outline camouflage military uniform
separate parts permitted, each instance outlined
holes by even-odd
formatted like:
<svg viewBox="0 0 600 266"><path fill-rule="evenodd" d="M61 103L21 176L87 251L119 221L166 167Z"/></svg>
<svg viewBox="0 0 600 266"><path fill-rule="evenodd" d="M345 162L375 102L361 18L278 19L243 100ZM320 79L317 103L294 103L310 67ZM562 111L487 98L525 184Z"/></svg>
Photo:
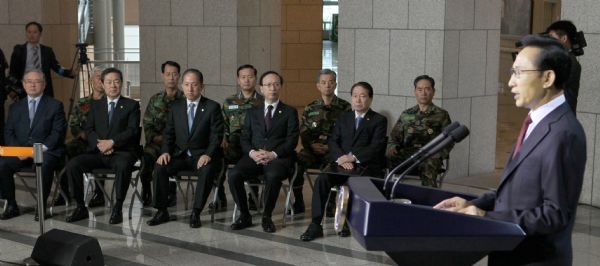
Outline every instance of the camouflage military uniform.
<svg viewBox="0 0 600 266"><path fill-rule="evenodd" d="M323 144L327 144L330 132L338 116L345 111L351 111L351 105L346 101L335 96L330 106L326 106L321 98L312 102L306 106L301 120L300 129L300 135L302 144L304 148L299 152L298 157L299 163L304 169L313 167L314 168L321 168L327 161L323 159L328 155L315 155L311 148L311 144L318 143Z"/></svg>
<svg viewBox="0 0 600 266"><path fill-rule="evenodd" d="M240 143L240 139L242 124L245 120L245 115L247 110L257 106L264 102L264 97L256 92L249 98L245 99L243 94L240 91L238 94L232 95L225 99L222 109L225 125L225 131L224 138L228 143L228 147L224 150L226 163L231 164L236 163L242 156L242 151Z"/></svg>
<svg viewBox="0 0 600 266"><path fill-rule="evenodd" d="M68 120L69 126L73 139L66 143L66 154L68 158L73 158L78 155L85 153L88 145L87 140L81 138L80 135L82 132L86 122L89 109L93 100L92 95L87 96L89 97L80 98L76 105L73 108Z"/></svg>
<svg viewBox="0 0 600 266"><path fill-rule="evenodd" d="M312 150L311 145L316 143L327 144L330 132L340 114L347 111L351 111L351 105L346 101L335 96L330 105L325 105L322 98L317 99L306 106L301 119L300 128L300 135L303 148L298 154L298 169L296 178L293 186L298 188L293 190L295 200L294 205L295 209L303 209L304 205L302 191L301 187L304 183L304 173L307 168L323 168L327 163L327 154L323 155L315 154Z"/></svg>
<svg viewBox="0 0 600 266"><path fill-rule="evenodd" d="M397 154L394 156L388 156L390 167L394 167L418 151L423 146L442 132L445 127L451 123L448 112L432 104L427 107L426 112L421 112L418 105L406 110L401 114L394 127L390 135L390 145L387 150L396 149ZM449 157L449 149L446 149L428 159L424 163L419 166L420 177L423 185L426 186L439 187L437 176L439 175L444 159Z"/></svg>
<svg viewBox="0 0 600 266"><path fill-rule="evenodd" d="M183 93L178 89L174 97L168 97L164 90L156 94L151 97L146 108L143 119L143 125L146 143L144 147L144 168L141 174L142 182L149 182L152 178L152 173L156 161L161 152L161 145L153 142L154 138L157 136L162 136L166 123L166 119L171 103L184 97Z"/></svg>

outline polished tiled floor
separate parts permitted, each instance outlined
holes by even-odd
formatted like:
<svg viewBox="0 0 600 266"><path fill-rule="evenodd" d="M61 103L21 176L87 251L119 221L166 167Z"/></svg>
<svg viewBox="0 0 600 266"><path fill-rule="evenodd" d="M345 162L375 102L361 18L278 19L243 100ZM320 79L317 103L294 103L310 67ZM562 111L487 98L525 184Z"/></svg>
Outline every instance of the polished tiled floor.
<svg viewBox="0 0 600 266"><path fill-rule="evenodd" d="M259 215L254 218L255 226L246 230L231 231L229 227L233 207L231 199L228 211L217 214L215 223L210 223L210 214L204 213L202 217L203 226L198 229L190 229L187 224L189 212L184 210L181 196L177 207L170 209L177 220L155 227L146 226L145 221L149 219L153 209L142 209L139 202L135 202L133 208L133 218L125 221L122 225L108 225L109 208L101 207L92 209L93 216L90 221L83 221L73 224L65 223L64 219L69 210L62 207L58 208L54 217L45 222L46 230L57 228L97 238L100 243L107 265L290 265L389 265L394 263L383 253L366 251L352 238L341 238L335 235L331 222L325 224L326 236L313 242L301 242L298 238L310 221L309 215L299 215L283 229L281 225L282 206L284 198L282 194L273 218L279 230L272 235L261 231ZM0 221L0 261L19 262L30 255L39 232L39 224L33 221L33 199L23 191L24 187L18 185L18 199L25 214L7 221ZM600 265L600 209L587 206L580 206L573 236L575 251L574 265ZM445 189L479 194L497 183L498 177L494 174L450 180L444 185ZM305 188L307 206L310 206L310 189L308 184ZM476 265L486 265L484 259Z"/></svg>

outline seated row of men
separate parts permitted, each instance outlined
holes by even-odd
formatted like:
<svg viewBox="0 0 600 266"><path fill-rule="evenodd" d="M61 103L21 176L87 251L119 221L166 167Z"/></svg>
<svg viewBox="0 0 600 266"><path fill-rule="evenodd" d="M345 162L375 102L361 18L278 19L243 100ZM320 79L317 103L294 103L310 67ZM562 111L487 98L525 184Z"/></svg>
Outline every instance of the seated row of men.
<svg viewBox="0 0 600 266"><path fill-rule="evenodd" d="M264 179L265 204L261 224L265 232L272 232L276 230L271 217L283 180L290 177L294 162L299 161L294 193L296 213L304 212L302 189L304 171L309 168L323 168L330 164L346 169L365 168L364 175L381 176L386 167L387 119L371 109L373 89L368 82L358 82L351 87L351 104L335 95L336 73L330 70L322 70L318 76L317 88L322 96L307 106L299 123L296 109L282 102L280 96L284 81L281 75L273 71L266 72L259 78L260 94L255 91L257 70L251 65L239 66L237 73L240 92L226 99L223 106L201 95L204 88L202 72L191 68L183 72L180 92L178 88L180 66L175 62L167 61L161 67L165 90L151 97L145 113L143 123L146 140L143 158L145 167L141 171L143 201L147 205L152 200L150 183L153 178L156 194L153 202L157 212L147 223L152 226L170 221L168 209L174 198L169 178L181 170L197 170L198 181L192 213L189 221L192 228L201 226L200 216L215 180L225 180L217 177L222 162L235 165L228 173L229 188L242 215L230 226L234 231L253 225L244 182L261 174ZM116 174L116 201L109 220L111 224L122 223L122 207L130 181L140 137L140 109L137 101L121 96L122 74L118 69L110 68L101 71L97 68L93 76L97 79L93 93L79 102L69 120L74 140L68 143L66 173L73 186L73 193L77 207L66 221L73 222L88 218L88 210L84 202L83 174L97 168L112 168ZM43 72L34 70L26 73L23 84L28 96L11 107L6 130L7 146L30 146L37 141L45 144L44 180L44 200L49 195L52 172L62 156L66 125L61 103L43 94L44 86ZM387 154L392 164L399 162L440 133L450 120L447 112L432 103L435 83L431 77L424 75L416 78L414 82L417 105L402 113L392 132ZM312 222L301 240L311 240L323 234L320 225L328 194L332 186L346 183L347 176L320 174L317 179L312 201ZM15 200L13 173L31 164L31 159L5 157L0 159L0 177L2 181L2 195L9 203L0 219L8 219L20 214ZM429 160L420 171L423 185L438 186L436 178L447 152ZM102 205L102 196L98 191L88 206ZM222 208L227 204L223 192L218 205L211 208ZM304 148L297 154L295 150L299 136ZM63 177L61 188L66 191L68 187Z"/></svg>

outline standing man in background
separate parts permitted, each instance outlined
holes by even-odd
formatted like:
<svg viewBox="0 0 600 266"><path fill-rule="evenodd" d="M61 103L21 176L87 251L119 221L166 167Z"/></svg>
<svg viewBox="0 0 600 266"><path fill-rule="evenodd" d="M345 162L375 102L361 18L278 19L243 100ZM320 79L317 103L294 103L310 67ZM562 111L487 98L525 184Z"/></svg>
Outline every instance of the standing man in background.
<svg viewBox="0 0 600 266"><path fill-rule="evenodd" d="M565 20L561 20L553 23L546 29L549 36L558 40L562 43L569 52L571 64L571 70L567 81L564 88L564 94L567 102L574 113L576 113L577 105L577 101L580 84L581 66L578 61L575 54L573 52L573 45L576 38L577 30L576 26L571 21Z"/></svg>
<svg viewBox="0 0 600 266"><path fill-rule="evenodd" d="M21 45L15 45L13 52L11 56L10 75L19 81L21 81L25 72L31 69L39 69L44 73L46 85L45 93L44 94L51 97L54 97L52 80L50 70L52 70L62 77L75 78L70 69L65 69L59 64L51 47L46 46L41 44L40 41L42 35L43 29L42 25L37 22L30 22L25 25L27 42ZM11 97L16 97L14 93ZM23 95L19 95L20 97L24 97Z"/></svg>

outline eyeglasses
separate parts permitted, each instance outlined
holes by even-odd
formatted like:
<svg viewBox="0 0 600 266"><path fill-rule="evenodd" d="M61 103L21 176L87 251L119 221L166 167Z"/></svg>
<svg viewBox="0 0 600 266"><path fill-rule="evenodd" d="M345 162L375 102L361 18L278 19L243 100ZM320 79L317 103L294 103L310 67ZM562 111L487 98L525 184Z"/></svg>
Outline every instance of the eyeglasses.
<svg viewBox="0 0 600 266"><path fill-rule="evenodd" d="M105 80L103 83L107 85L111 85L115 84L116 85L120 85L122 83L121 80Z"/></svg>
<svg viewBox="0 0 600 266"><path fill-rule="evenodd" d="M39 79L31 80L33 79L28 79L23 81L27 84L40 84L44 82L43 80Z"/></svg>
<svg viewBox="0 0 600 266"><path fill-rule="evenodd" d="M263 84L262 86L268 87L272 87L277 88L281 87L281 83L277 82L272 82L274 83Z"/></svg>
<svg viewBox="0 0 600 266"><path fill-rule="evenodd" d="M545 70L537 69L527 69L511 68L509 71L510 75L516 77L514 78L519 79L522 73L527 72L538 72L543 71Z"/></svg>

